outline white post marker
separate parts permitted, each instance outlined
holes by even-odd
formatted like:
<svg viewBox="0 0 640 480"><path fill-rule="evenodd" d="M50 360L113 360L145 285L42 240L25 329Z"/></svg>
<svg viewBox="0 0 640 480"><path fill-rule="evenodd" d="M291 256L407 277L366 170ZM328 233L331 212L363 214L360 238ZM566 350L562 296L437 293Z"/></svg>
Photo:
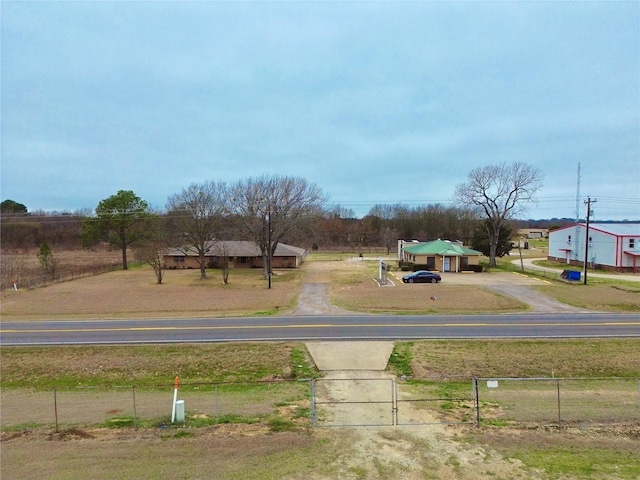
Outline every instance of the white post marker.
<svg viewBox="0 0 640 480"><path fill-rule="evenodd" d="M177 397L178 393L178 388L179 378L177 375L175 378L174 387L174 391L172 409L171 419L171 423L173 424L175 420L176 408Z"/></svg>

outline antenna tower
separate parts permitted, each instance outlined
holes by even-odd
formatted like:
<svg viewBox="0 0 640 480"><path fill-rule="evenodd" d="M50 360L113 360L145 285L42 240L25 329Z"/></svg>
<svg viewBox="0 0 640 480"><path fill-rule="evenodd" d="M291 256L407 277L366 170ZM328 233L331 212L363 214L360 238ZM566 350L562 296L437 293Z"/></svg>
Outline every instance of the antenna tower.
<svg viewBox="0 0 640 480"><path fill-rule="evenodd" d="M579 208L580 210L580 189L581 169L581 165L579 161L578 163L577 174L577 183L576 204L576 212L575 223L579 223L580 217Z"/></svg>

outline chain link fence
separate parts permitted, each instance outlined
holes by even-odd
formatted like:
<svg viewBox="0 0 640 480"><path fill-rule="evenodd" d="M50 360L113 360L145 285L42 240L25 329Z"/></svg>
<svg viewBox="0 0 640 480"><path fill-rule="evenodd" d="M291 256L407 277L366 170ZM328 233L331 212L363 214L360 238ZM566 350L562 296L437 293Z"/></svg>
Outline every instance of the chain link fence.
<svg viewBox="0 0 640 480"><path fill-rule="evenodd" d="M478 403L478 423L499 425L522 424L595 425L618 424L640 424L640 379L634 378L478 378L476 382Z"/></svg>
<svg viewBox="0 0 640 480"><path fill-rule="evenodd" d="M180 385L177 399L184 401L185 423L193 426L223 423L256 423L277 415L306 420L313 426L390 426L438 424L460 424L509 426L558 424L563 425L640 425L640 378L475 378L470 380L418 380L404 381L396 379L309 380L244 383L199 384ZM171 422L174 392L172 386L124 386L114 387L56 388L48 391L6 390L1 391L0 425L3 431L44 427L59 429L84 426L119 427L163 427ZM357 382L355 388L348 382Z"/></svg>
<svg viewBox="0 0 640 480"><path fill-rule="evenodd" d="M156 386L144 387L124 386L120 387L91 387L72 389L55 389L47 391L6 390L2 392L1 423L3 430L12 429L44 427L55 428L56 432L61 428L85 426L119 427L123 426L140 427L165 426L171 422L174 391L170 386L163 390ZM275 382L180 385L177 399L183 401L186 414L185 423L195 425L223 423L252 423L260 421L277 412L279 408L293 409L292 416L301 415L308 417L309 381L279 381Z"/></svg>

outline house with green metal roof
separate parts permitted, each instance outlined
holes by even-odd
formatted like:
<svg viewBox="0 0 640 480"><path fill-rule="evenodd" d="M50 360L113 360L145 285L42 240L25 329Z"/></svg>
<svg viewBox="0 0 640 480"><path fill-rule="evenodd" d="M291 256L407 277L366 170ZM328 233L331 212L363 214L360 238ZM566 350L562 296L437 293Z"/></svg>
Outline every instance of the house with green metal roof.
<svg viewBox="0 0 640 480"><path fill-rule="evenodd" d="M429 270L445 272L458 272L467 270L471 270L471 266L479 264L481 252L465 247L459 242L454 242L439 239L433 241L416 243L412 242L405 242L402 247L401 251L402 255L401 261L415 264L426 265Z"/></svg>

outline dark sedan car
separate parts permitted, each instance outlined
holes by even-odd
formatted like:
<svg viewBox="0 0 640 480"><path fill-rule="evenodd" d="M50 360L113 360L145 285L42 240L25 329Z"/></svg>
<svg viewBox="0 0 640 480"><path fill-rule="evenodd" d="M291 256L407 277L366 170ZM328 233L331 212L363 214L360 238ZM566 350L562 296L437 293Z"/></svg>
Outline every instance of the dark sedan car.
<svg viewBox="0 0 640 480"><path fill-rule="evenodd" d="M437 274L430 271L422 270L421 271L417 271L402 277L402 281L405 283L436 283L441 281L441 275Z"/></svg>

